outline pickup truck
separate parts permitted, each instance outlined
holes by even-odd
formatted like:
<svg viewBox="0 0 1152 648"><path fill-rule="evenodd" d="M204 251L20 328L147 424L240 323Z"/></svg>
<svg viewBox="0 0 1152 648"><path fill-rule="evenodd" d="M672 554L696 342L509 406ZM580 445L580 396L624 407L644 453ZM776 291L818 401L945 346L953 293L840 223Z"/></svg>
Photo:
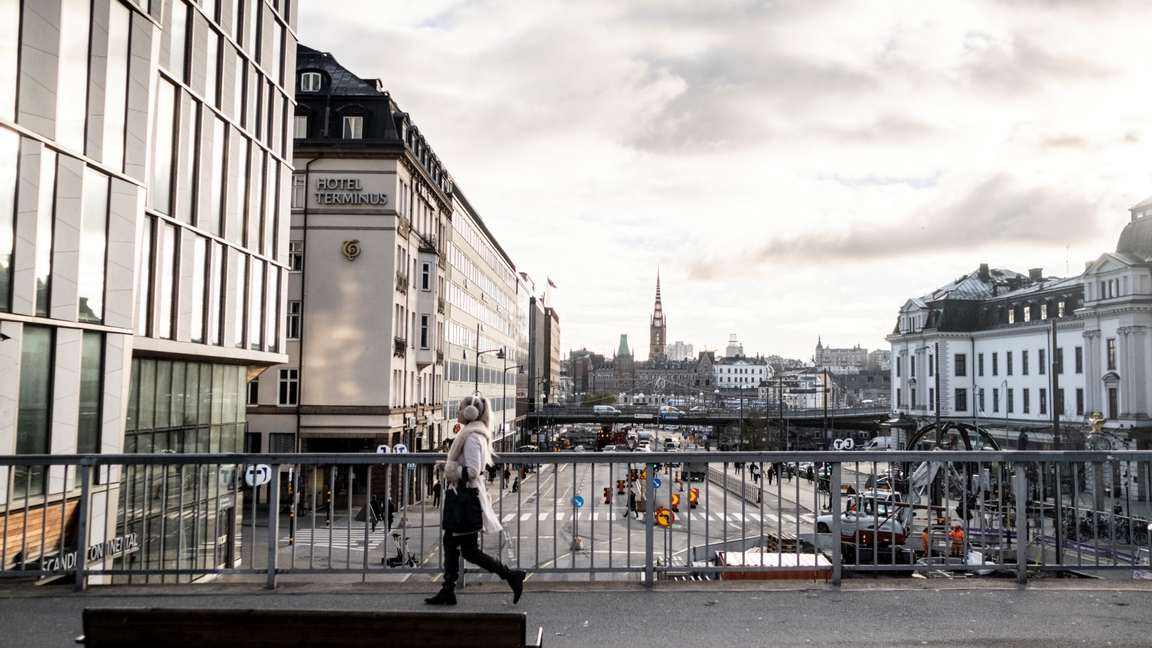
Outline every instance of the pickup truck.
<svg viewBox="0 0 1152 648"><path fill-rule="evenodd" d="M912 520L912 507L903 500L903 496L898 492L878 490L869 490L861 494L850 496L844 503L844 509L840 521L841 541L867 545L874 544L878 539L880 545L903 545ZM826 515L816 518L816 528L818 533L830 533L832 528L833 515Z"/></svg>

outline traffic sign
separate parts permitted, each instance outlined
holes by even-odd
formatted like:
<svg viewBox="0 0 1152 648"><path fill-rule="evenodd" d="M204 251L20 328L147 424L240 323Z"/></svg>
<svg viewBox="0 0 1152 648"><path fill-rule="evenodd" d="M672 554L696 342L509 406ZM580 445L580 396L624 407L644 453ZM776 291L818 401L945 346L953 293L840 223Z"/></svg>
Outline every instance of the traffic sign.
<svg viewBox="0 0 1152 648"><path fill-rule="evenodd" d="M572 503L575 508L581 508L584 503L584 499L578 495L572 498Z"/></svg>
<svg viewBox="0 0 1152 648"><path fill-rule="evenodd" d="M658 478L654 478L653 483L655 488L660 488L662 483L660 479Z"/></svg>
<svg viewBox="0 0 1152 648"><path fill-rule="evenodd" d="M402 444L398 443L393 446L393 453L405 453L408 451L406 446Z"/></svg>
<svg viewBox="0 0 1152 648"><path fill-rule="evenodd" d="M376 450L376 453L387 454L392 452L391 448L387 445L379 445Z"/></svg>
<svg viewBox="0 0 1152 648"><path fill-rule="evenodd" d="M416 468L416 464L414 463L410 463L405 467L409 470L415 470Z"/></svg>
<svg viewBox="0 0 1152 648"><path fill-rule="evenodd" d="M664 528L669 527L675 520L674 513L668 509L661 507L655 512L655 520L657 524Z"/></svg>
<svg viewBox="0 0 1152 648"><path fill-rule="evenodd" d="M271 466L264 464L248 466L245 477L248 486L253 487L268 484L271 480Z"/></svg>
<svg viewBox="0 0 1152 648"><path fill-rule="evenodd" d="M837 450L851 450L854 446L854 441L850 438L845 439L838 439L834 440L834 448Z"/></svg>
<svg viewBox="0 0 1152 648"><path fill-rule="evenodd" d="M678 508L680 501L680 495L675 493L671 497L671 506L674 511L678 510Z"/></svg>

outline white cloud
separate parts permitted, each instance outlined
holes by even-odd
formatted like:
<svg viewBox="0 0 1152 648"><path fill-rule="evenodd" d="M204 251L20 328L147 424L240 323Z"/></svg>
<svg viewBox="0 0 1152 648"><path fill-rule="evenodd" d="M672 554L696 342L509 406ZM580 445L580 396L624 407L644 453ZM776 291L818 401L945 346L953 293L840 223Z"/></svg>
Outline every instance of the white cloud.
<svg viewBox="0 0 1152 648"><path fill-rule="evenodd" d="M807 357L821 330L827 344L880 347L900 304L985 262L1018 270L1041 266L1058 275L1113 247L1125 220L1123 208L1151 193L1149 59L1141 48L1152 7L1132 2L809 2L505 1L443 0L417 3L331 0L300 5L300 42L330 52L357 75L380 78L419 127L520 269L556 280L564 348L586 347L610 353L625 332L633 343L645 344L657 263L661 267L670 339L718 349L734 331L749 351Z"/></svg>

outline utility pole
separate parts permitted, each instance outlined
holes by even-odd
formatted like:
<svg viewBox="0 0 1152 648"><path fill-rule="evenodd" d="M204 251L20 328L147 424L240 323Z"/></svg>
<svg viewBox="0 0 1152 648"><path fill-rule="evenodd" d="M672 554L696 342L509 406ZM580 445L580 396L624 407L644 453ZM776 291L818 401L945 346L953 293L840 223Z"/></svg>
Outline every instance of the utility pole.
<svg viewBox="0 0 1152 648"><path fill-rule="evenodd" d="M1059 391L1059 381L1057 359L1058 350L1057 331L1057 318L1052 318L1052 345L1050 355L1050 370L1052 390L1051 402L1052 410L1053 436L1053 448L1058 451L1062 449L1062 443L1059 425L1059 416L1058 405L1061 410L1064 404L1058 397Z"/></svg>

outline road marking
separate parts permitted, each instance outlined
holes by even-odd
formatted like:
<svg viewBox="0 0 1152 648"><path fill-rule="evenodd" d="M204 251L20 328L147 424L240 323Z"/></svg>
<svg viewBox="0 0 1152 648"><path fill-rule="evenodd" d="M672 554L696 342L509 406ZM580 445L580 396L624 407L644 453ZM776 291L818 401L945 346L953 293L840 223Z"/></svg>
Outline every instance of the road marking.
<svg viewBox="0 0 1152 648"><path fill-rule="evenodd" d="M538 521L542 521L540 522L546 521L547 517L550 514L546 512L539 514ZM561 519L562 513L558 513L557 516L557 520Z"/></svg>
<svg viewBox="0 0 1152 648"><path fill-rule="evenodd" d="M503 520L502 518L502 523L507 522L513 519L516 515L515 513L511 513L504 516Z"/></svg>
<svg viewBox="0 0 1152 648"><path fill-rule="evenodd" d="M532 514L530 513L525 513L521 515L520 520L522 522L529 520Z"/></svg>

